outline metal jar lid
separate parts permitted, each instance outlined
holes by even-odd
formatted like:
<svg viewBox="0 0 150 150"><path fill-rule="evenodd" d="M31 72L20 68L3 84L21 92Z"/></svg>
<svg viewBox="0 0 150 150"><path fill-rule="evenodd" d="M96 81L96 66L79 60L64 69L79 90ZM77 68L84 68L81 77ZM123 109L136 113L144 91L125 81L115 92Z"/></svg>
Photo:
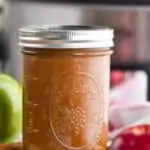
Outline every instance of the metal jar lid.
<svg viewBox="0 0 150 150"><path fill-rule="evenodd" d="M19 44L21 47L38 48L42 48L65 49L90 48L109 48L114 46L113 38L114 36L113 31L114 30L106 27L92 26L76 26L72 25L68 26L57 26L45 25L43 26L28 26L19 30Z"/></svg>

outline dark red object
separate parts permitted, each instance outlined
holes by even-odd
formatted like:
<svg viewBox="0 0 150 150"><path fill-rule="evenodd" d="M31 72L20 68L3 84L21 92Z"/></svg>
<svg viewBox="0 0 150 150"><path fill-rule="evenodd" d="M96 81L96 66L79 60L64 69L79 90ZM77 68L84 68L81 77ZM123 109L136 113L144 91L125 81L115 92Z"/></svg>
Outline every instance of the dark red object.
<svg viewBox="0 0 150 150"><path fill-rule="evenodd" d="M113 131L115 129L112 123L109 121L109 131Z"/></svg>
<svg viewBox="0 0 150 150"><path fill-rule="evenodd" d="M112 144L109 150L150 150L150 125L142 125L140 126L136 126L128 129L123 132L113 140Z"/></svg>

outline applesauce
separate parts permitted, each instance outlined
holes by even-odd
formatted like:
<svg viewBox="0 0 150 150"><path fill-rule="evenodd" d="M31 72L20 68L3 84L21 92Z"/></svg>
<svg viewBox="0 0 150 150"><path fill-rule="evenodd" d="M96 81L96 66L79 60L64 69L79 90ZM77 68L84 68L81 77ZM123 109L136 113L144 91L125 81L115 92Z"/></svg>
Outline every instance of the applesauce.
<svg viewBox="0 0 150 150"><path fill-rule="evenodd" d="M102 150L106 149L107 133L108 128L107 107L109 96L109 83L110 61L110 56L112 53L111 47L113 46L113 30L108 28L79 26L43 26L39 27L35 26L31 26L20 29L19 42L23 55L23 96L24 100L23 107L23 116L24 120L23 127L23 142L25 150Z"/></svg>

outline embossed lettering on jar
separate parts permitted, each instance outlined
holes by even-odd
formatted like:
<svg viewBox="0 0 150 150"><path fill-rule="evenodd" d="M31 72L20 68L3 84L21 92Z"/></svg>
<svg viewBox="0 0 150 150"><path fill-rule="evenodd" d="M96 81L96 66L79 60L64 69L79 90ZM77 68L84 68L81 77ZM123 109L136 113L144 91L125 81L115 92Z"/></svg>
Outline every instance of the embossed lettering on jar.
<svg viewBox="0 0 150 150"><path fill-rule="evenodd" d="M111 56L113 50L109 49L113 46L113 30L109 28L101 27L71 26L31 26L20 29L19 44L23 53L23 78L24 88L23 92L24 102L24 150L45 150L49 149L58 150L101 150L106 149L107 133L107 107L109 88L110 54Z"/></svg>

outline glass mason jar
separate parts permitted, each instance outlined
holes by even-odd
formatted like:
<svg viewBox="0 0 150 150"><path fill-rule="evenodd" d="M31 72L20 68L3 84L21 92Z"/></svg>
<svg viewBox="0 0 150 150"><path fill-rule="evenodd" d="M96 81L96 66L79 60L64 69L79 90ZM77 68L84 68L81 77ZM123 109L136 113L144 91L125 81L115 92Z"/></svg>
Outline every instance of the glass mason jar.
<svg viewBox="0 0 150 150"><path fill-rule="evenodd" d="M20 29L19 33L19 44L23 53L23 96L24 100L23 107L24 121L23 125L24 149L28 150L101 150L106 149L108 121L107 114L107 105L109 97L109 84L110 62L110 56L112 53L111 47L113 46L113 30L109 28L101 27L77 26L31 26Z"/></svg>

